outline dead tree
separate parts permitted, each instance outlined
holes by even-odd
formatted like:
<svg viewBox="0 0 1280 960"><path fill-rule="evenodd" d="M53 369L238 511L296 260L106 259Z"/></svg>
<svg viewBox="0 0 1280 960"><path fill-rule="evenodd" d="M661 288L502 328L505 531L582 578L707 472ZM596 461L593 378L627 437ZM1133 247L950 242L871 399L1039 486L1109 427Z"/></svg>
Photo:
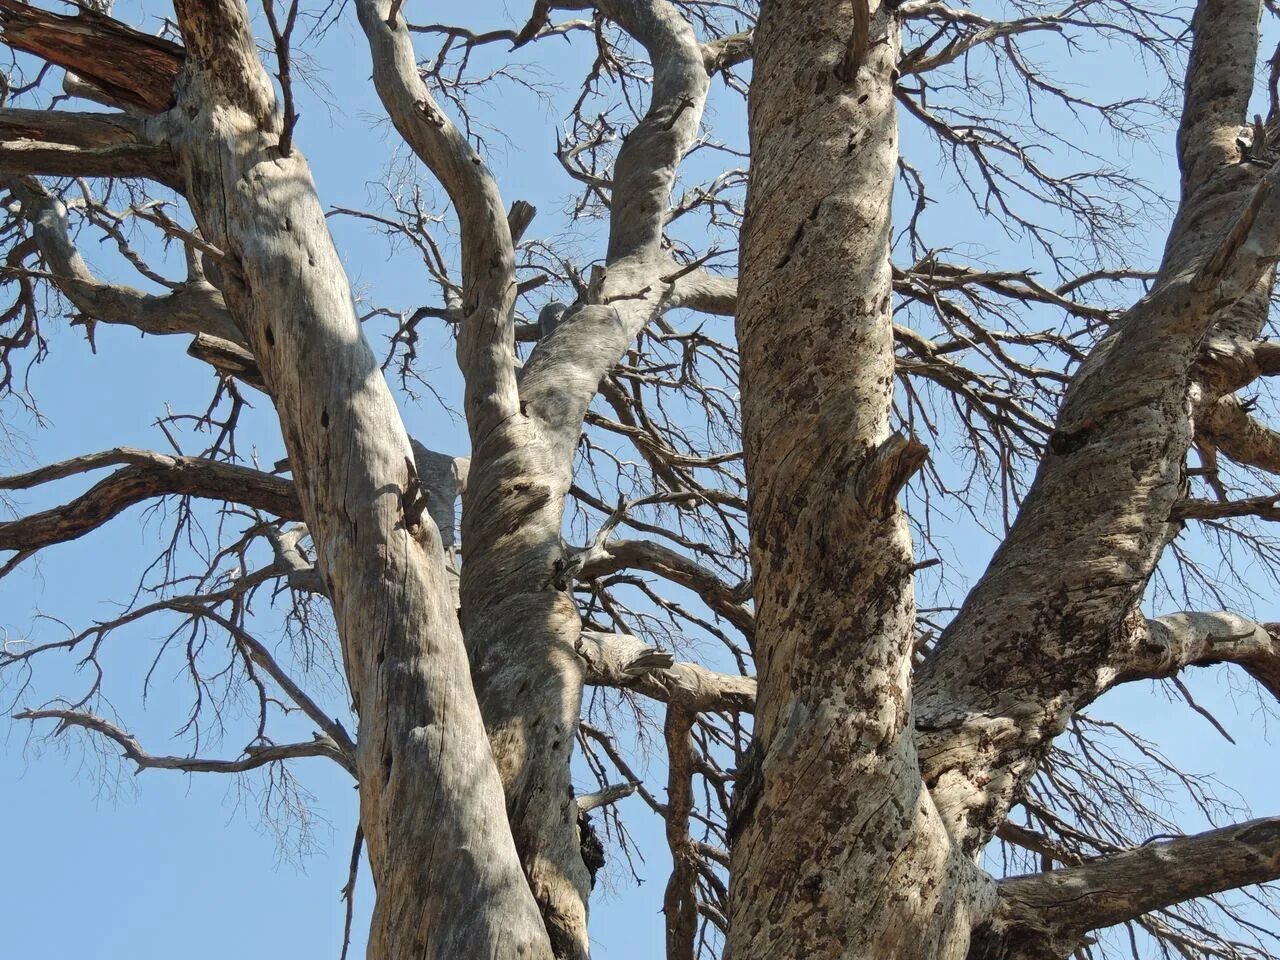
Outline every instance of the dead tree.
<svg viewBox="0 0 1280 960"><path fill-rule="evenodd" d="M603 848L590 814L603 812L615 852L629 841L614 803L635 792L663 822L673 867L663 900L668 958L1038 958L1099 955L1095 932L1118 925L1172 956L1266 957L1280 928L1264 890L1248 916L1222 895L1280 879L1280 818L1183 835L1146 797L1167 787L1132 760L1151 759L1183 798L1214 812L1214 799L1137 737L1096 721L1086 708L1111 689L1214 664L1240 667L1270 700L1280 696L1280 630L1244 608L1148 615L1168 570L1221 596L1231 585L1199 565L1186 540L1202 536L1280 573L1280 557L1261 525L1279 518L1280 439L1250 394L1280 369L1280 346L1266 338L1280 238L1278 55L1270 57L1268 114L1249 119L1260 56L1263 0L1199 0L1193 14L1130 0L1081 0L1058 9L1012 0L990 14L930 1L538 0L527 22L488 32L409 20L422 11L400 0L354 0L378 96L404 147L444 190L457 248L442 240L443 218L410 179L394 180L381 208L327 210L311 177L295 90L300 55L340 10L267 0L259 22L243 0L175 0L159 36L122 24L97 4L62 14L0 0L0 36L15 53L0 121L7 310L0 318L0 383L13 403L28 403L23 366L56 348L45 318L61 310L91 338L100 324L188 338L187 351L217 374L209 410L161 425L172 438L190 423L214 440L197 454L116 447L0 479L10 492L109 470L76 499L0 523L4 577L48 546L81 538L139 503L176 503L177 530L138 598L116 619L4 648L0 668L17 679L18 719L86 732L142 769L283 774L299 758L332 759L359 783L361 842L377 888L368 957L587 958L588 904ZM504 201L473 112L475 90L520 81L519 65L566 39L594 54L555 151L574 192L571 221L599 225L599 250L531 232L532 206ZM178 622L201 723L207 698L249 694L251 736L239 757L158 754L100 708L112 633L152 617ZM1133 171L1097 164L1046 109L1130 138L1176 124L1181 186L1159 264L1130 263L1122 234L1158 195ZM330 216L355 217L417 252L439 299L406 309L356 302L328 225ZM454 340L470 449L456 458L409 437L396 404L421 385L420 354ZM1030 53L1042 36L1075 51L1094 41L1143 59L1169 86L1095 101ZM1006 522L986 571L969 582L916 580L935 564L948 509ZM935 200L946 190L1013 237L998 268L929 242ZM281 596L285 635L331 651L352 709L336 720L263 633ZM245 462L239 417L248 391L270 399L288 457L273 470ZM37 666L60 652L91 666L88 690L43 702ZM705 115L715 96L748 100L749 156L713 136ZM77 245L90 234L109 240L154 293L93 272ZM638 777L623 741L637 730L661 730L663 786ZM202 558L181 545L203 502L218 505L218 545ZM160 241L182 249L187 274L174 281L148 257ZM287 712L308 718L315 734L300 743L271 734ZM934 157L907 155L898 126L934 144ZM390 348L379 357L365 331L385 320ZM965 600L951 609L937 598L959 584Z"/></svg>

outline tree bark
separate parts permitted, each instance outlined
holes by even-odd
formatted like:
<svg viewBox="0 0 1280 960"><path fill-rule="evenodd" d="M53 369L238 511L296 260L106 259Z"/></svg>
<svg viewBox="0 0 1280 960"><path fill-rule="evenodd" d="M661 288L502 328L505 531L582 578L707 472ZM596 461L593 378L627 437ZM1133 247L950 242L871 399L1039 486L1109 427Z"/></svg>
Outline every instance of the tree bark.
<svg viewBox="0 0 1280 960"><path fill-rule="evenodd" d="M641 793L664 818L675 867L664 899L669 957L692 958L706 917L721 926L718 847L694 841L689 826L704 823L695 776L721 790L730 777L708 762L703 711L754 712L754 743L734 774L727 957L1030 960L1069 956L1091 930L1182 901L1280 875L1280 831L1272 820L1121 850L1088 861L1076 845L1007 823L1008 812L1073 712L1118 684L1228 661L1280 696L1280 631L1225 611L1145 619L1137 608L1162 552L1188 517L1278 516L1277 497L1189 502L1186 459L1191 446L1280 473L1280 440L1235 393L1280 368L1280 344L1260 343L1280 240L1280 166L1240 139L1254 80L1260 0L1198 0L1179 141L1182 197L1152 291L1122 317L1025 280L974 280L970 268L933 263L948 287L921 287L922 267L897 272L898 292L909 299L983 283L1114 325L1073 378L1018 520L931 657L913 677L916 622L911 536L897 497L929 452L891 429L899 349L936 361L945 349L892 320L891 210L897 152L896 73L957 60L968 40L901 61L900 17L982 17L889 0L765 0L757 33L700 44L684 6L664 0L541 0L515 43L548 27L552 9L592 9L645 49L653 69L651 101L597 186L610 208L608 253L557 325L515 325L517 241L533 215L528 203L508 209L479 153L428 93L399 0L357 0L378 92L396 129L447 190L461 225L462 294L438 312L456 323L473 457L468 465L410 442L361 328L304 157L291 146L251 36L245 0L177 0L180 48L88 15L68 19L0 0L0 24L11 44L85 73L101 102L126 104L131 112L107 114L0 109L0 169L31 234L21 242L79 311L151 334L196 334L193 354L265 391L278 410L293 480L210 461L117 448L0 481L20 489L109 466L122 467L67 505L0 525L0 546L28 554L86 533L141 499L175 493L242 503L303 524L266 533L278 561L260 574L330 598L361 731L354 742L286 674L263 667L325 735L224 760L150 755L126 729L96 714L51 708L22 714L105 735L141 767L234 773L305 755L333 758L360 780L362 829L377 890L369 957L587 958L590 881L581 851L580 814L637 788L630 781L575 800L569 767L585 682L627 689L667 705L668 803ZM754 607L713 569L655 541L609 540L613 517L583 551L560 538L585 416L598 395L618 410L618 434L642 436L615 367L647 326L680 306L737 316L749 498L723 493L749 513ZM189 282L160 297L100 281L77 253L64 204L29 174L146 176L186 193L201 234L189 242ZM739 283L685 263L670 228L676 171L698 137L707 88L716 71L753 54L750 184ZM690 589L752 643L759 678L718 674L626 634L583 632L572 584L630 568ZM1067 867L996 882L974 863L994 834ZM685 499L683 466L638 442L658 487ZM237 623L201 607L259 667L271 658ZM462 494L464 567L452 566L454 498ZM538 343L520 367L515 336ZM316 564L298 547L309 531Z"/></svg>
<svg viewBox="0 0 1280 960"><path fill-rule="evenodd" d="M1248 105L1258 41L1259 0L1205 0L1197 8L1179 145L1184 176L1183 195L1154 289L1127 312L1113 333L1095 348L1072 380L1033 484L1015 523L917 679L919 748L927 782L953 834L970 855L981 849L1016 800L1046 749L1074 712L1103 693L1141 618L1136 607L1165 547L1181 528L1173 509L1186 492L1186 457L1193 439L1193 370L1207 332L1236 325L1267 285L1277 239L1274 222L1276 169L1250 172L1233 144Z"/></svg>
<svg viewBox="0 0 1280 960"><path fill-rule="evenodd" d="M180 0L175 6L189 57L179 88L172 141L184 172L192 208L205 238L227 253L220 284L255 356L275 405L342 644L350 685L360 718L357 758L363 830L377 891L368 957L550 957L549 943L507 827L501 784L490 754L447 581L439 535L421 503L410 502L416 487L411 448L383 375L360 330L344 271L331 241L306 163L297 151L282 155L273 91L259 63L243 2Z"/></svg>
<svg viewBox="0 0 1280 960"><path fill-rule="evenodd" d="M512 315L516 290L512 236L497 186L479 156L433 100L420 78L406 22L390 0L362 0L357 7L373 58L375 86L395 126L447 189L460 219L463 260L464 317L459 334L458 359L466 381L465 404L472 445L469 479L463 495L462 538L466 555L460 582L461 618L476 690L507 801L507 812L516 845L558 958L585 958L589 952L586 923L590 878L581 854L569 763L580 709L584 667L574 650L580 623L571 594L557 585L556 564L562 561L561 523L582 414L533 401L517 386Z"/></svg>
<svg viewBox="0 0 1280 960"><path fill-rule="evenodd" d="M1280 872L1280 818L1265 818L1193 835L1162 840L1062 869L1005 879L998 884L999 899L990 919L976 931L969 960L1064 960L1082 945L1088 932L1138 918L1142 914L1188 900L1254 883L1271 882Z"/></svg>
<svg viewBox="0 0 1280 960"><path fill-rule="evenodd" d="M753 750L760 765L758 795L737 795L727 958L963 958L972 912L985 897L985 885L970 862L957 856L919 773L913 736L910 678L914 609L911 542L897 494L928 453L918 442L889 433L894 373L889 240L897 139L892 73L899 49L899 26L889 4L778 0L764 4L756 35L750 115L752 165L741 257L738 322L753 572L758 689Z"/></svg>

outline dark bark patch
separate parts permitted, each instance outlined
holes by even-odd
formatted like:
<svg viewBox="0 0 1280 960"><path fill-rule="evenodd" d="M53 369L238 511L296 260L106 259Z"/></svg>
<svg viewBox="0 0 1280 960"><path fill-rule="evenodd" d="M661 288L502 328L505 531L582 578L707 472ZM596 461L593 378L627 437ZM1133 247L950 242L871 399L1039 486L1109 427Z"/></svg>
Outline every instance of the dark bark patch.
<svg viewBox="0 0 1280 960"><path fill-rule="evenodd" d="M728 838L731 844L749 821L759 798L763 782L762 758L763 751L758 741L753 738L737 769L734 792L730 806L727 829Z"/></svg>
<svg viewBox="0 0 1280 960"><path fill-rule="evenodd" d="M114 19L82 8L74 18L40 10L17 0L3 0L0 4L0 25L4 32L4 43L13 48L30 53L63 67L90 81L119 104L138 108L150 113L161 113L173 104L177 80L185 58L184 48L162 38L139 32Z"/></svg>
<svg viewBox="0 0 1280 960"><path fill-rule="evenodd" d="M1068 455L1077 451L1087 444L1095 430L1100 424L1091 417L1074 430L1056 430L1049 437L1049 447L1054 453L1060 455Z"/></svg>
<svg viewBox="0 0 1280 960"><path fill-rule="evenodd" d="M581 856L589 874L591 886L594 887L597 874L606 865L606 856L605 849L591 821L588 814L580 814L578 821Z"/></svg>

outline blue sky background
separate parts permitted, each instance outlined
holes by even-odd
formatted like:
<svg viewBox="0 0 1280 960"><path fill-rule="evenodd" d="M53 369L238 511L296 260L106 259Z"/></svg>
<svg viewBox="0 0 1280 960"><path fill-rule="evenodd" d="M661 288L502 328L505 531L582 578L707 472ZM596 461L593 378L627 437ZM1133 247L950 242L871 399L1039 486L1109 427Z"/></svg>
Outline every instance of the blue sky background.
<svg viewBox="0 0 1280 960"><path fill-rule="evenodd" d="M139 776L73 734L48 744L31 740L29 725L0 719L0 955L45 960L162 956L178 950L189 958L338 957L343 915L337 892L345 882L357 806L347 774L318 759L296 766L316 817L310 847L299 857L297 831L274 837L248 781L152 771ZM38 425L12 402L3 409L15 443L0 452L3 472L120 445L165 448L154 423L167 410L203 410L214 382L206 368L185 356L186 338L145 339L123 328L99 327L94 355L79 330L58 330L48 360L30 378L46 424ZM129 595L168 531L162 520L137 507L84 540L51 549L0 584L0 626L10 641L55 639L66 629L37 615L53 615L78 629L110 614ZM397 145L368 79L367 50L349 12L310 53L325 87L297 90L302 119L295 139L308 156L325 205L369 208L380 198L377 182ZM1239 744L1231 747L1200 717L1145 683L1111 696L1095 712L1126 723L1158 742L1176 762L1235 787L1256 815L1273 814L1280 780L1263 716L1249 694L1232 699L1224 669L1214 668L1186 678L1199 701L1217 711ZM562 233L568 182L553 155L556 131L592 52L586 37L534 46L553 103L516 86L504 86L481 114L496 125L489 156L506 200L528 199L541 209L531 234ZM660 829L637 800L624 801L647 860L637 887L615 859L592 904L597 956L613 960L662 955L661 894L668 867ZM190 697L173 664L157 672L141 707L142 679L165 632L157 623L121 631L110 640L108 695L128 726L154 752L184 752L186 741L170 739L185 717ZM333 228L356 292L370 291L381 304L412 308L437 296L420 266L357 223L335 217ZM1021 266L1024 249L946 197L929 223L937 243L989 250L1003 266ZM1149 81L1139 63L1106 50L1071 62L1048 40L1043 54L1061 71L1115 97ZM1157 136L1153 150L1116 143L1085 125L1075 136L1098 139L1098 151L1126 158L1168 199L1177 195L1171 131ZM527 6L449 2L406 4L411 19L461 23L479 29L523 24ZM465 453L465 429L428 396L402 405L409 431L436 449ZM958 521L948 535L956 578L977 576L993 543L971 522ZM422 373L446 399L460 395L452 350L442 337L426 346ZM16 704L23 707L83 685L64 662L40 662L36 683ZM251 437L265 465L282 454L266 401L252 396L257 405L245 425L242 453ZM717 88L708 115L720 137L740 143L746 136L742 103ZM1164 212L1153 205L1148 230L1134 245L1134 260L1154 265L1163 241ZM88 485L82 477L19 499L23 513L63 501ZM1280 620L1272 584L1260 573L1250 577L1255 615ZM372 895L366 869L357 896L354 956L360 956ZM234 757L246 741L235 732L202 752ZM116 15L154 30L139 2L120 2ZM930 158L937 152L908 127L903 148L913 156ZM587 258L599 255L598 236L580 226L573 231ZM86 248L83 252L106 272L121 269L111 253ZM0 688L6 707L16 692Z"/></svg>

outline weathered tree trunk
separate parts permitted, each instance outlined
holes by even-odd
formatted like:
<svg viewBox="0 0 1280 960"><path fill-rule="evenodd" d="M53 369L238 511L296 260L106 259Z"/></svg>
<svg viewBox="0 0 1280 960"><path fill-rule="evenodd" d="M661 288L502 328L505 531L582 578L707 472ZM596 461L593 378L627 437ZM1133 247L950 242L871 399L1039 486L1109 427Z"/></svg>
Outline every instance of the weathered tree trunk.
<svg viewBox="0 0 1280 960"><path fill-rule="evenodd" d="M511 840L499 777L491 758L445 573L439 535L415 497L410 445L381 372L361 332L346 280L305 162L299 153L281 154L273 88L259 64L243 2L182 0L176 6L189 57L178 96L173 144L188 184L190 202L205 239L224 251L218 278L274 399L320 568L333 608L360 723L358 745L361 821L378 894L368 957L550 957L547 937Z"/></svg>
<svg viewBox="0 0 1280 960"><path fill-rule="evenodd" d="M1063 730L1072 713L1108 689L1143 619L1136 608L1164 549L1180 528L1172 509L1186 491L1185 463L1193 438L1193 370L1207 332L1216 329L1252 340L1260 328L1240 329L1264 301L1270 278L1265 251L1275 244L1258 189L1263 170L1241 163L1235 140L1247 109L1258 40L1259 0L1209 0L1198 7L1179 148L1183 172L1183 196L1153 292L1133 306L1074 376L1032 487L1010 532L917 680L921 758L927 781L950 829L969 855L981 849L1004 819L1053 738Z"/></svg>
<svg viewBox="0 0 1280 960"><path fill-rule="evenodd" d="M507 798L511 831L558 957L581 959L589 954L586 920L591 881L581 856L569 764L581 705L585 663L576 651L582 624L571 593L574 573L560 533L584 416L604 377L672 292L662 275L675 269L662 245L664 217L679 160L696 135L709 80L694 31L679 11L666 2L618 3L602 0L595 5L649 49L655 66L655 90L647 115L627 137L616 166L608 262L590 298L538 345L516 380L511 315L515 286L511 241L495 186L476 153L436 106L418 77L406 25L388 0L362 0L357 9L374 55L374 81L395 125L448 190L459 214L463 241L465 317L459 340L459 364L467 380L466 404L473 451L462 519L461 616L475 687Z"/></svg>
<svg viewBox="0 0 1280 960"><path fill-rule="evenodd" d="M755 958L960 958L966 954L971 911L984 890L971 863L956 855L919 774L911 720L910 673L914 612L911 542L896 496L927 453L921 444L889 433L894 371L891 319L890 205L898 151L892 74L899 47L899 27L887 3L840 2L766 2L755 39L756 57L750 103L752 166L741 258L738 323L756 610L755 647L759 683L753 751L760 766L758 795L738 796L727 956L732 960Z"/></svg>
<svg viewBox="0 0 1280 960"><path fill-rule="evenodd" d="M458 359L466 381L465 405L472 444L470 472L463 497L462 538L465 554L460 587L461 618L475 688L506 798L510 830L558 958L587 957L586 908L591 882L581 856L569 763L581 704L583 664L574 651L580 623L575 604L555 572L563 552L560 529L582 412L548 430L545 411L528 403L517 385L512 316L516 285L511 234L497 187L475 150L434 103L418 75L407 25L390 0L363 0L356 6L372 53L376 88L398 130L448 190L459 216L463 242L464 320L459 334Z"/></svg>
<svg viewBox="0 0 1280 960"><path fill-rule="evenodd" d="M894 14L881 6L765 3L758 31L750 113L753 161L739 285L744 427L749 480L759 686L752 775L743 775L735 828L729 956L965 956L976 926L975 955L986 957L1066 956L1079 940L1059 922L1014 923L994 911L990 881L971 865L1072 713L1115 683L1146 633L1135 608L1163 550L1178 528L1173 506L1185 495L1184 463L1193 438L1191 375L1207 330L1251 340L1267 287L1273 202L1259 170L1242 169L1234 142L1248 101L1258 24L1258 0L1209 0L1198 9L1182 135L1183 199L1155 288L1091 354L1068 391L1045 457L1015 525L918 679L914 714L909 669L913 617L910 544L894 499L922 455L909 440L887 436L893 380L888 261L889 207L896 155L891 74L897 42Z"/></svg>

